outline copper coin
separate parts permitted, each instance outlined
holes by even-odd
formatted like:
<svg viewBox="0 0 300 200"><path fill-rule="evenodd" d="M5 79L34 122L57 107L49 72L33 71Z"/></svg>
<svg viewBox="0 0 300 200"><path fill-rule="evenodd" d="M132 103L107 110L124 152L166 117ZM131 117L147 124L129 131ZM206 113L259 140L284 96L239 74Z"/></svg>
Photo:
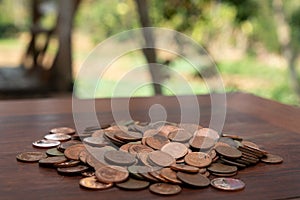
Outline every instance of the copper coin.
<svg viewBox="0 0 300 200"><path fill-rule="evenodd" d="M154 183L156 184L152 184L149 188L150 191L156 194L163 195L174 195L180 193L182 189L181 188L180 186L176 185L174 185L166 183Z"/></svg>
<svg viewBox="0 0 300 200"><path fill-rule="evenodd" d="M160 175L164 178L168 180L169 182L177 184L181 184L182 183L177 177L177 175L175 171L174 171L170 168L165 168L161 169Z"/></svg>
<svg viewBox="0 0 300 200"><path fill-rule="evenodd" d="M215 148L216 152L221 155L228 158L240 158L242 156L242 152L237 149L233 147L219 146Z"/></svg>
<svg viewBox="0 0 300 200"><path fill-rule="evenodd" d="M109 162L116 165L131 165L135 163L136 161L135 157L132 155L126 152L120 151L108 151L104 154L104 158Z"/></svg>
<svg viewBox="0 0 300 200"><path fill-rule="evenodd" d="M175 159L169 154L161 151L154 151L150 153L149 154L148 159L153 163L156 165L163 167L166 167L171 165L175 163Z"/></svg>
<svg viewBox="0 0 300 200"><path fill-rule="evenodd" d="M65 168L78 166L80 163L80 161L73 160L69 160L71 161L68 161L60 163L59 163L52 165L57 168Z"/></svg>
<svg viewBox="0 0 300 200"><path fill-rule="evenodd" d="M236 166L240 168L245 168L246 166L247 165L231 160L227 159L223 157L221 157L220 160L224 163L230 165Z"/></svg>
<svg viewBox="0 0 300 200"><path fill-rule="evenodd" d="M93 132L91 136L93 137L104 138L105 132L102 128L101 130L97 130Z"/></svg>
<svg viewBox="0 0 300 200"><path fill-rule="evenodd" d="M227 174L228 172L228 174L236 172L238 170L236 166L231 166L220 163L213 163L212 165L207 168L210 172L217 173L222 173Z"/></svg>
<svg viewBox="0 0 300 200"><path fill-rule="evenodd" d="M81 175L82 172L88 170L88 167L83 165L77 165L79 166L69 167L57 168L58 173L65 175L71 175L69 176L76 175Z"/></svg>
<svg viewBox="0 0 300 200"><path fill-rule="evenodd" d="M174 142L186 142L192 138L190 137L194 136L189 132L183 129L179 129L181 130L176 130L169 133L168 136L169 139Z"/></svg>
<svg viewBox="0 0 300 200"><path fill-rule="evenodd" d="M87 160L86 161L89 166L95 169L96 169L103 167L108 165L106 164L101 161L100 161L92 155L88 155L87 158Z"/></svg>
<svg viewBox="0 0 300 200"><path fill-rule="evenodd" d="M109 145L109 143L105 138L97 137L87 137L83 139L83 141L84 143L94 147L103 147L107 145Z"/></svg>
<svg viewBox="0 0 300 200"><path fill-rule="evenodd" d="M146 153L141 153L137 154L137 158L141 161L140 162L147 166L151 166L151 165L148 160L148 155L150 154Z"/></svg>
<svg viewBox="0 0 300 200"><path fill-rule="evenodd" d="M170 166L171 168L172 169L176 171L179 171L187 173L197 173L199 172L199 168L183 164L174 164Z"/></svg>
<svg viewBox="0 0 300 200"><path fill-rule="evenodd" d="M259 146L256 144L252 142L248 141L245 141L245 140L241 142L242 145L254 148L259 149Z"/></svg>
<svg viewBox="0 0 300 200"><path fill-rule="evenodd" d="M201 152L191 152L193 153L188 153L185 157L185 162L189 165L202 168L208 166L212 163L212 161L208 154Z"/></svg>
<svg viewBox="0 0 300 200"><path fill-rule="evenodd" d="M138 132L129 131L123 132L124 131L120 131L118 132L113 136L123 141L129 142L138 141L142 139L142 134Z"/></svg>
<svg viewBox="0 0 300 200"><path fill-rule="evenodd" d="M46 158L48 156L45 153L41 152L25 152L18 154L16 157L17 160L23 162L37 162L42 159Z"/></svg>
<svg viewBox="0 0 300 200"><path fill-rule="evenodd" d="M134 155L138 154L139 153L149 153L155 150L153 150L153 149L145 145L139 144L134 144L130 146L128 150L129 152L130 153Z"/></svg>
<svg viewBox="0 0 300 200"><path fill-rule="evenodd" d="M74 160L79 160L79 155L81 152L81 151L85 150L85 146L82 144L75 144L77 145L73 145L67 148L64 152L65 156L69 159Z"/></svg>
<svg viewBox="0 0 300 200"><path fill-rule="evenodd" d="M181 128L176 127L178 126L170 125L165 125L158 128L158 130L166 136L168 136L170 132L176 131L180 129Z"/></svg>
<svg viewBox="0 0 300 200"><path fill-rule="evenodd" d="M46 152L47 155L50 156L64 156L64 153L61 152L56 149L58 148L50 148L52 149L48 149Z"/></svg>
<svg viewBox="0 0 300 200"><path fill-rule="evenodd" d="M184 157L188 152L188 151L187 147L183 144L176 142L171 142L169 143L164 145L161 149L161 151L169 154L175 158L176 159L178 159Z"/></svg>
<svg viewBox="0 0 300 200"><path fill-rule="evenodd" d="M128 178L129 174L127 170L121 167L117 166L107 166L99 168L98 168L95 173L96 177L97 177L98 181L105 183L117 183L125 181Z"/></svg>
<svg viewBox="0 0 300 200"><path fill-rule="evenodd" d="M129 147L134 144L130 143L127 143L123 145L119 148L120 151L129 152Z"/></svg>
<svg viewBox="0 0 300 200"><path fill-rule="evenodd" d="M108 151L115 151L115 149L114 148L110 146L105 146L107 147L95 148L89 148L88 151L90 155L87 158L87 164L91 166L96 169L96 168L101 167L107 165L108 165L104 156L104 154Z"/></svg>
<svg viewBox="0 0 300 200"><path fill-rule="evenodd" d="M79 154L79 160L83 163L87 163L87 158L89 154L89 152L85 149L86 150L82 150Z"/></svg>
<svg viewBox="0 0 300 200"><path fill-rule="evenodd" d="M62 163L68 160L67 159L67 158L63 156L57 156L55 157L49 157L39 160L39 164L40 166L49 167L53 167L54 164Z"/></svg>
<svg viewBox="0 0 300 200"><path fill-rule="evenodd" d="M217 156L217 154L215 150L213 149L211 149L208 153L208 154L212 160Z"/></svg>
<svg viewBox="0 0 300 200"><path fill-rule="evenodd" d="M223 133L222 136L222 137L226 137L236 140L241 141L244 139L242 138L241 137L237 135L227 134Z"/></svg>
<svg viewBox="0 0 300 200"><path fill-rule="evenodd" d="M283 158L280 156L272 154L267 154L266 157L261 159L262 162L270 164L276 164L281 163L283 162Z"/></svg>
<svg viewBox="0 0 300 200"><path fill-rule="evenodd" d="M95 176L95 172L93 171L85 171L81 173L82 176L87 177L91 177Z"/></svg>
<svg viewBox="0 0 300 200"><path fill-rule="evenodd" d="M217 131L214 130L209 128L204 128L200 129L195 132L194 131L194 136L199 136L208 137L216 141L217 140L221 137L220 136Z"/></svg>
<svg viewBox="0 0 300 200"><path fill-rule="evenodd" d="M224 137L219 137L221 138L217 141L219 142L227 144L232 147L233 147L237 148L238 146L235 139L234 141L232 138Z"/></svg>
<svg viewBox="0 0 300 200"><path fill-rule="evenodd" d="M216 178L212 180L211 183L212 186L218 189L229 191L234 191L243 189L245 187L245 183L242 181L238 179L228 178Z"/></svg>
<svg viewBox="0 0 300 200"><path fill-rule="evenodd" d="M177 175L178 179L179 179L186 184L195 187L204 187L209 186L210 182L210 180L205 176L200 173L194 174L189 174L181 172L177 172Z"/></svg>
<svg viewBox="0 0 300 200"><path fill-rule="evenodd" d="M148 172L148 174L156 179L160 182L166 182L164 183L170 182L162 176L161 175L159 171L150 171L152 172Z"/></svg>
<svg viewBox="0 0 300 200"><path fill-rule="evenodd" d="M204 150L212 148L214 146L215 142L214 140L208 137L200 136L194 136L194 137L190 139L189 143L192 148L197 149L204 149Z"/></svg>
<svg viewBox="0 0 300 200"><path fill-rule="evenodd" d="M43 140L38 140L32 143L32 144L34 147L45 148L50 148L55 147L61 144L60 143L59 141L48 140L42 139Z"/></svg>
<svg viewBox="0 0 300 200"><path fill-rule="evenodd" d="M82 178L79 183L80 185L81 186L88 189L99 190L107 189L112 187L113 185L113 183L103 183L99 182L95 176L90 177Z"/></svg>
<svg viewBox="0 0 300 200"><path fill-rule="evenodd" d="M105 136L114 144L118 146L123 146L121 145L125 144L125 142L115 137L115 135L121 130L106 130L105 132Z"/></svg>
<svg viewBox="0 0 300 200"><path fill-rule="evenodd" d="M60 144L57 148L59 151L64 152L65 150L66 149L71 146L78 144L83 144L79 141L73 140L69 141L68 141Z"/></svg>
<svg viewBox="0 0 300 200"><path fill-rule="evenodd" d="M122 189L129 190L141 190L146 188L151 184L148 181L138 180L130 178L124 182L120 183L117 183L116 186Z"/></svg>
<svg viewBox="0 0 300 200"><path fill-rule="evenodd" d="M235 172L226 174L220 173L212 173L214 172L210 173L215 176L222 177L231 177L237 175L238 171Z"/></svg>
<svg viewBox="0 0 300 200"><path fill-rule="evenodd" d="M75 133L75 129L67 127L57 127L59 128L54 128L50 130L50 133L57 134L57 133L66 134L70 135Z"/></svg>
<svg viewBox="0 0 300 200"><path fill-rule="evenodd" d="M146 144L152 148L156 150L158 150L162 148L165 144L169 143L169 142L168 138L163 135L159 133L159 134L154 135L150 137L147 137L146 140Z"/></svg>
<svg viewBox="0 0 300 200"><path fill-rule="evenodd" d="M54 134L49 134L43 137L48 140L61 141L66 141L71 139L71 137L72 136L61 133L58 133Z"/></svg>

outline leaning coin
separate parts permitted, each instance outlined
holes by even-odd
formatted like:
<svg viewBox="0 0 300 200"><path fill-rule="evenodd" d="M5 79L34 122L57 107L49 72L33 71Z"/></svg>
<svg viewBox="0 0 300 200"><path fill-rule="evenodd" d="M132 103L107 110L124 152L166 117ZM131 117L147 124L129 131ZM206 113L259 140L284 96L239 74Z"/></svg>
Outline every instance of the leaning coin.
<svg viewBox="0 0 300 200"><path fill-rule="evenodd" d="M61 152L56 149L58 148L50 148L52 149L48 149L46 152L47 155L50 156L64 156L64 153Z"/></svg>
<svg viewBox="0 0 300 200"><path fill-rule="evenodd" d="M78 165L78 166L62 168L57 168L58 173L63 175L67 175L71 176L76 175L81 175L82 172L88 170L88 167L83 165Z"/></svg>
<svg viewBox="0 0 300 200"><path fill-rule="evenodd" d="M71 139L71 137L72 136L61 133L58 133L54 134L49 134L43 137L48 140L61 141L66 141Z"/></svg>
<svg viewBox="0 0 300 200"><path fill-rule="evenodd" d="M47 155L45 153L41 152L25 152L18 154L16 157L17 160L21 162L37 162L42 159L47 157Z"/></svg>
<svg viewBox="0 0 300 200"><path fill-rule="evenodd" d="M238 179L228 178L216 178L212 180L211 183L212 186L218 189L229 191L241 190L242 189L245 187L245 183L242 181Z"/></svg>
<svg viewBox="0 0 300 200"><path fill-rule="evenodd" d="M116 166L105 166L97 169L95 173L96 176L99 181L105 183L117 183L125 181L128 178L129 174L127 170L122 167Z"/></svg>
<svg viewBox="0 0 300 200"><path fill-rule="evenodd" d="M150 183L148 181L138 180L130 178L124 182L120 183L117 183L116 186L122 189L127 190L140 190L144 189L148 187Z"/></svg>
<svg viewBox="0 0 300 200"><path fill-rule="evenodd" d="M67 134L70 135L75 133L75 129L67 127L57 127L59 128L54 128L50 130L50 133L56 134L57 133Z"/></svg>
<svg viewBox="0 0 300 200"><path fill-rule="evenodd" d="M265 163L272 164L276 164L281 163L283 162L283 158L280 156L272 154L267 154L266 157L265 157L260 160Z"/></svg>
<svg viewBox="0 0 300 200"><path fill-rule="evenodd" d="M210 184L210 180L205 176L200 173L194 174L189 174L181 172L177 172L177 176L179 180L180 180L186 184L195 187L205 187L209 185Z"/></svg>
<svg viewBox="0 0 300 200"><path fill-rule="evenodd" d="M176 185L169 184L165 183L154 183L156 184L152 184L149 189L152 192L156 194L163 195L174 195L180 193L182 189L181 188L180 186Z"/></svg>
<svg viewBox="0 0 300 200"><path fill-rule="evenodd" d="M39 166L46 167L53 167L55 163L56 164L62 163L68 160L67 159L67 158L63 156L56 156L54 157L49 157L39 160Z"/></svg>
<svg viewBox="0 0 300 200"><path fill-rule="evenodd" d="M79 183L80 185L81 186L87 189L100 190L111 188L114 185L111 183L102 183L97 180L95 176L90 177L82 178Z"/></svg>
<svg viewBox="0 0 300 200"><path fill-rule="evenodd" d="M42 139L43 140L38 140L32 143L32 144L34 147L43 148L50 148L55 147L61 144L60 143L59 141L48 140Z"/></svg>

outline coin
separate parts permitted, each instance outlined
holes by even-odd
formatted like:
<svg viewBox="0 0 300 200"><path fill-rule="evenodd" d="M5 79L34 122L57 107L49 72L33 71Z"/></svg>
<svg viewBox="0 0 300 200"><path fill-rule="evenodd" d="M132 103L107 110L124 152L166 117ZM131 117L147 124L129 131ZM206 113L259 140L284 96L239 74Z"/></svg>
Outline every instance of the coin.
<svg viewBox="0 0 300 200"><path fill-rule="evenodd" d="M103 147L109 144L109 142L103 137L87 137L83 139L83 141L84 143L94 147Z"/></svg>
<svg viewBox="0 0 300 200"><path fill-rule="evenodd" d="M163 135L164 134L159 133L159 134L154 135L146 138L146 144L152 148L156 150L158 150L162 148L165 144L169 143L169 142L168 138Z"/></svg>
<svg viewBox="0 0 300 200"><path fill-rule="evenodd" d="M69 141L68 141L60 144L57 148L59 151L64 152L65 150L66 149L71 146L78 144L83 144L79 141L73 140Z"/></svg>
<svg viewBox="0 0 300 200"><path fill-rule="evenodd" d="M209 186L210 182L210 180L205 176L200 173L193 174L189 174L181 172L177 172L177 176L179 180L180 180L186 184L195 187L204 187Z"/></svg>
<svg viewBox="0 0 300 200"><path fill-rule="evenodd" d="M176 142L171 142L169 143L164 145L161 149L161 151L169 154L175 158L176 159L178 159L184 157L188 152L188 151L187 147L183 144Z"/></svg>
<svg viewBox="0 0 300 200"><path fill-rule="evenodd" d="M238 179L228 178L216 178L212 180L211 183L212 186L218 189L229 191L241 190L242 189L245 187L245 183L242 181Z"/></svg>
<svg viewBox="0 0 300 200"><path fill-rule="evenodd" d="M168 136L169 139L174 142L187 142L190 138L191 140L192 135L191 133L183 129L178 129L180 130L176 130L169 133Z"/></svg>
<svg viewBox="0 0 300 200"><path fill-rule="evenodd" d="M170 132L172 132L180 129L178 128L180 127L178 127L174 125L165 125L158 128L158 130L166 136L168 136Z"/></svg>
<svg viewBox="0 0 300 200"><path fill-rule="evenodd" d="M156 165L163 167L166 167L171 165L175 163L176 162L174 158L169 154L161 151L154 151L150 153L149 154L148 159L153 163Z"/></svg>
<svg viewBox="0 0 300 200"><path fill-rule="evenodd" d="M241 137L237 135L227 134L223 133L222 136L222 137L226 137L236 140L241 141L244 139L242 138Z"/></svg>
<svg viewBox="0 0 300 200"><path fill-rule="evenodd" d="M246 166L247 165L238 162L232 161L234 160L229 160L223 157L221 157L220 160L224 163L230 165L236 166L240 168L245 168Z"/></svg>
<svg viewBox="0 0 300 200"><path fill-rule="evenodd" d="M125 142L115 137L115 135L121 130L105 130L105 136L114 144L118 146L123 146L121 145L125 144Z"/></svg>
<svg viewBox="0 0 300 200"><path fill-rule="evenodd" d="M135 157L132 155L126 152L120 151L108 151L104 154L104 158L109 162L116 165L131 165L135 163L136 161Z"/></svg>
<svg viewBox="0 0 300 200"><path fill-rule="evenodd" d="M265 163L272 164L276 164L281 163L283 162L283 158L280 156L272 154L267 154L266 157L265 157L260 160Z"/></svg>
<svg viewBox="0 0 300 200"><path fill-rule="evenodd" d="M206 150L212 148L214 146L215 142L214 140L208 137L200 136L194 136L194 137L190 139L189 143L192 148L197 149L202 149Z"/></svg>
<svg viewBox="0 0 300 200"><path fill-rule="evenodd" d="M58 156L54 157L49 157L39 160L39 165L45 167L53 167L55 163L56 164L61 163L67 161L67 158L63 156Z"/></svg>
<svg viewBox="0 0 300 200"><path fill-rule="evenodd" d="M91 177L95 176L95 172L93 171L85 171L81 173L82 176L87 177Z"/></svg>
<svg viewBox="0 0 300 200"><path fill-rule="evenodd" d="M233 147L219 146L218 145L215 149L217 153L225 157L230 158L240 158L242 156L242 152L237 149Z"/></svg>
<svg viewBox="0 0 300 200"><path fill-rule="evenodd" d="M149 153L155 150L153 150L153 149L145 145L141 144L134 144L130 146L128 150L129 152L130 153L134 155L138 154L139 153Z"/></svg>
<svg viewBox="0 0 300 200"><path fill-rule="evenodd" d="M127 170L121 167L117 166L107 166L99 168L98 168L95 173L96 177L97 177L98 181L105 183L117 183L125 181L128 178L129 174Z"/></svg>
<svg viewBox="0 0 300 200"><path fill-rule="evenodd" d="M219 134L215 130L208 128L203 128L201 129L200 129L195 132L194 131L194 136L201 136L210 138L216 141L217 140L220 138Z"/></svg>
<svg viewBox="0 0 300 200"><path fill-rule="evenodd" d="M237 175L237 171L235 172L226 174L222 173L217 173L213 172L215 173L212 172L211 174L215 176L222 177L231 177Z"/></svg>
<svg viewBox="0 0 300 200"><path fill-rule="evenodd" d="M81 151L85 150L85 146L82 144L75 144L77 145L73 145L67 148L64 152L65 156L69 159L74 160L79 160L79 155Z"/></svg>
<svg viewBox="0 0 300 200"><path fill-rule="evenodd" d="M169 181L162 176L161 175L159 171L158 170L156 171L152 171L148 172L148 174L156 179L160 182L165 182L166 183Z"/></svg>
<svg viewBox="0 0 300 200"><path fill-rule="evenodd" d="M83 150L79 153L79 160L83 163L87 163L87 158L89 154L89 153L87 149Z"/></svg>
<svg viewBox="0 0 300 200"><path fill-rule="evenodd" d="M203 167L209 166L212 162L212 161L208 154L201 152L191 152L193 153L188 153L185 157L185 162L189 165L202 168Z"/></svg>
<svg viewBox="0 0 300 200"><path fill-rule="evenodd" d="M88 170L88 167L83 165L77 165L79 166L69 167L57 168L58 173L65 175L71 175L69 176L77 175L81 175L82 172Z"/></svg>
<svg viewBox="0 0 300 200"><path fill-rule="evenodd" d="M96 130L92 133L92 137L104 138L105 132L102 128L101 130Z"/></svg>
<svg viewBox="0 0 300 200"><path fill-rule="evenodd" d="M138 132L129 131L125 132L124 131L121 131L117 132L114 136L114 137L123 141L130 142L138 141L142 139L142 134Z"/></svg>
<svg viewBox="0 0 300 200"><path fill-rule="evenodd" d="M189 173L195 173L199 172L199 168L183 164L174 164L170 166L170 168L176 171L179 171Z"/></svg>
<svg viewBox="0 0 300 200"><path fill-rule="evenodd" d="M236 166L231 166L220 163L212 163L211 166L210 166L207 168L210 172L217 173L227 174L236 172L238 170Z"/></svg>
<svg viewBox="0 0 300 200"><path fill-rule="evenodd" d="M52 149L48 149L46 152L47 155L50 156L63 156L65 155L61 152L56 149L58 148L50 148Z"/></svg>
<svg viewBox="0 0 300 200"><path fill-rule="evenodd" d="M50 130L50 133L57 134L57 133L66 134L70 135L75 133L75 129L67 127L57 127L59 128L54 128Z"/></svg>
<svg viewBox="0 0 300 200"><path fill-rule="evenodd" d="M202 128L203 128L203 127L197 124L187 123L183 123L178 125L180 126L178 127L182 128L192 134L196 131Z"/></svg>
<svg viewBox="0 0 300 200"><path fill-rule="evenodd" d="M48 140L61 141L66 141L71 139L71 137L72 136L61 133L58 133L54 134L49 134L43 137Z"/></svg>
<svg viewBox="0 0 300 200"><path fill-rule="evenodd" d="M82 178L79 183L80 185L81 186L88 189L99 190L107 189L112 187L113 185L113 183L103 183L99 182L95 176L90 177Z"/></svg>
<svg viewBox="0 0 300 200"><path fill-rule="evenodd" d="M177 175L175 171L174 171L170 168L165 168L161 169L160 175L164 178L168 180L170 182L175 184L179 184L183 183L177 178Z"/></svg>
<svg viewBox="0 0 300 200"><path fill-rule="evenodd" d="M64 168L77 166L81 163L79 162L81 161L71 160L69 161L68 161L60 163L54 164L53 166L57 168Z"/></svg>
<svg viewBox="0 0 300 200"><path fill-rule="evenodd" d="M48 156L45 153L41 152L25 152L18 154L16 157L17 160L21 162L37 162L42 159L46 158Z"/></svg>
<svg viewBox="0 0 300 200"><path fill-rule="evenodd" d="M32 143L32 144L34 147L45 148L50 148L55 147L61 144L60 143L59 141L48 140L42 139L43 140L38 140Z"/></svg>
<svg viewBox="0 0 300 200"><path fill-rule="evenodd" d="M122 189L129 190L141 190L146 188L151 184L148 181L138 180L130 178L124 182L120 183L117 183L116 186Z"/></svg>
<svg viewBox="0 0 300 200"><path fill-rule="evenodd" d="M174 195L180 193L182 189L181 188L180 186L176 185L174 185L166 183L154 183L156 184L152 184L149 188L150 191L156 194L163 195Z"/></svg>

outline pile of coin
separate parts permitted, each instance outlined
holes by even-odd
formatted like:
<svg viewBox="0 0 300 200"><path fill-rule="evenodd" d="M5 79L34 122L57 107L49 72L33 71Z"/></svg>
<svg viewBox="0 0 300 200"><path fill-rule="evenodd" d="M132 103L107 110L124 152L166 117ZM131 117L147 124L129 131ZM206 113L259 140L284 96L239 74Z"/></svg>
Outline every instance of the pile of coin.
<svg viewBox="0 0 300 200"><path fill-rule="evenodd" d="M148 188L153 193L163 195L172 195L180 193L182 187L203 188L210 185L218 189L230 191L243 189L246 185L243 181L233 178L239 171L247 167L256 165L259 161L270 164L282 163L283 159L279 156L270 154L252 142L243 140L240 136L225 134L218 134L215 130L195 124L178 124L167 122L161 122L149 123L133 121L115 123L107 127L87 127L84 132L78 135L73 128L63 127L53 129L41 140L33 142L33 147L47 148L46 152L25 152L17 155L17 160L23 162L38 162L40 167L49 167L57 169L58 174L72 176L82 176L79 182L80 186L87 189L102 190L115 186L125 190L140 190Z"/></svg>

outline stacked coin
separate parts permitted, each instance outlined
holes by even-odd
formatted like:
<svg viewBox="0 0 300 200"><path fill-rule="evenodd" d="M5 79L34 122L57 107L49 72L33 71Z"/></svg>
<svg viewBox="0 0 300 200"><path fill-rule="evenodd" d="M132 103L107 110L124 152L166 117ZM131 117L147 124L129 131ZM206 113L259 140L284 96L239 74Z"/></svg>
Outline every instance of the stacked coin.
<svg viewBox="0 0 300 200"><path fill-rule="evenodd" d="M167 122L159 122L151 123L131 121L115 123L105 129L97 126L87 127L83 133L76 135L74 129L65 127L57 128L50 130L50 134L46 135L44 140L33 142L34 147L50 148L45 152L27 152L17 155L17 160L25 162L39 162L40 167L49 167L57 169L58 174L65 175L79 175L83 177L79 183L80 187L96 190L108 189L115 186L121 189L130 190L141 190L147 188L154 194L167 195L173 195L181 192L181 187L203 188L211 185L215 188L230 191L243 189L246 185L240 180L233 178L240 170L261 162L272 164L280 163L284 160L279 156L268 153L257 145L238 136L227 134L219 134L214 130L194 124L178 124ZM80 135L84 142L78 141Z"/></svg>

